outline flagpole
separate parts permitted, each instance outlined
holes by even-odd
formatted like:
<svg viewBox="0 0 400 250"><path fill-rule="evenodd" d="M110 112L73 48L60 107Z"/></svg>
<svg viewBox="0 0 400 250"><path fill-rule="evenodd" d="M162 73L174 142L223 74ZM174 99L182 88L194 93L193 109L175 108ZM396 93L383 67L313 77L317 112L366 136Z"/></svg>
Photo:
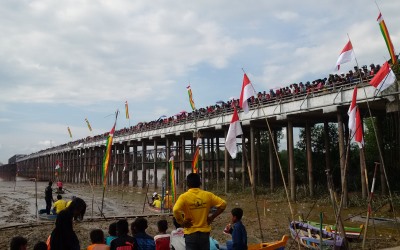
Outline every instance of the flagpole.
<svg viewBox="0 0 400 250"><path fill-rule="evenodd" d="M397 230L399 234L399 230L398 223L394 207L392 195L386 172L383 155L382 150L380 146L378 138L377 131L374 121L372 119L372 126L373 128L376 141L380 159L382 165L382 169L386 180L386 184L388 188L389 195L389 199L390 201L394 219L397 226ZM365 96L368 109L370 117L373 118L369 103L367 94L365 88L363 88L363 91ZM358 69L359 71L358 63L355 52L354 48L353 46L353 51ZM360 76L360 82L358 83L362 83L362 79ZM347 34L349 39L350 40L349 34Z"/></svg>

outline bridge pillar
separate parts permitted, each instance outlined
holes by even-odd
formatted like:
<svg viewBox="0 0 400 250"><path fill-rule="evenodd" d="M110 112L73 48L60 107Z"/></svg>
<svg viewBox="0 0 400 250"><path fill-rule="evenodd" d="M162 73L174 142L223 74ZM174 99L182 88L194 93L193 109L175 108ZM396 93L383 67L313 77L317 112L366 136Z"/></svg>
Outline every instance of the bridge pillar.
<svg viewBox="0 0 400 250"><path fill-rule="evenodd" d="M294 150L293 131L293 125L292 121L289 120L287 126L288 155L289 169L289 174L290 178L289 183L290 181L291 200L294 201L296 200L296 184L295 175L294 156Z"/></svg>
<svg viewBox="0 0 400 250"><path fill-rule="evenodd" d="M245 143L245 136L243 135L241 136L242 146L242 160L241 164L242 178L242 191L246 190L245 189L246 177L246 157L247 157L245 153L246 151L244 147L246 146Z"/></svg>
<svg viewBox="0 0 400 250"><path fill-rule="evenodd" d="M144 141L142 141L142 163L141 161L142 169L142 188L145 188L147 183L146 176L146 153L147 155L146 149L146 145Z"/></svg>
<svg viewBox="0 0 400 250"><path fill-rule="evenodd" d="M311 137L311 129L310 122L308 121L306 121L306 125L305 129L306 135L306 147L307 159L308 179L309 190L309 194L312 198L314 195L314 187L313 168L312 156Z"/></svg>
<svg viewBox="0 0 400 250"><path fill-rule="evenodd" d="M137 145L133 145L133 156L132 163L133 161L132 178L132 183L133 187L137 187L138 183L138 149Z"/></svg>
<svg viewBox="0 0 400 250"><path fill-rule="evenodd" d="M260 185L261 181L261 166L260 161L261 147L261 143L260 132L261 131L257 130L256 135L257 142L256 147L256 169L257 175L256 173L257 179L257 185Z"/></svg>
<svg viewBox="0 0 400 250"><path fill-rule="evenodd" d="M129 148L128 143L127 141L123 143L124 150L123 151L123 163L122 178L123 186L125 186L129 185L129 181L130 159L130 146Z"/></svg>
<svg viewBox="0 0 400 250"><path fill-rule="evenodd" d="M202 185L202 189L206 188L205 187L205 146L206 148L205 142L205 138L203 137L201 138L202 142L202 146L201 148L202 154L201 152L202 158L201 171Z"/></svg>
<svg viewBox="0 0 400 250"><path fill-rule="evenodd" d="M219 152L220 153L219 137L217 134L216 141L216 174L217 182L216 180L217 186L217 191L219 188L220 171Z"/></svg>
<svg viewBox="0 0 400 250"><path fill-rule="evenodd" d="M268 143L269 159L269 163L270 181L270 188L271 192L274 190L275 186L275 160L273 144L274 136L275 138L274 134L269 134L268 137ZM274 131L271 132L274 133Z"/></svg>
<svg viewBox="0 0 400 250"><path fill-rule="evenodd" d="M337 112L338 132L338 137L340 162L341 178L341 183L343 188L344 175L345 177L344 170L346 162L346 158L345 141L345 136L343 126L344 126L343 121L343 117L342 113L340 109L339 108ZM343 203L346 204L347 204L347 195L348 194L344 195Z"/></svg>
<svg viewBox="0 0 400 250"><path fill-rule="evenodd" d="M185 172L185 147L186 147L185 143L185 139L183 135L181 135L180 146L181 146L180 151L180 162L179 171L179 179L178 184L179 182L179 186L182 190L184 188Z"/></svg>
<svg viewBox="0 0 400 250"><path fill-rule="evenodd" d="M228 152L226 148L224 148L224 189L225 193L228 193L229 183L229 165ZM226 145L227 133L227 129L224 129L224 140Z"/></svg>
<svg viewBox="0 0 400 250"><path fill-rule="evenodd" d="M170 146L170 141L168 137L166 137L166 172L165 170L166 176L166 190L170 190L170 178L169 161L171 155ZM172 194L171 192L170 194Z"/></svg>
<svg viewBox="0 0 400 250"><path fill-rule="evenodd" d="M158 185L158 178L157 163L158 147L157 141L155 138L153 143L154 151L154 155L153 170L154 174L153 178L154 182L154 189L157 189Z"/></svg>
<svg viewBox="0 0 400 250"><path fill-rule="evenodd" d="M215 154L214 143L214 139L213 135L210 139L211 144L210 145L211 150L210 152L211 156L210 165L210 169L211 175L209 179L212 180L214 180L215 176L215 171L216 173L215 166Z"/></svg>
<svg viewBox="0 0 400 250"><path fill-rule="evenodd" d="M257 179L256 177L256 173L255 169L256 165L256 159L255 140L255 135L254 126L252 125L250 125L250 154L251 172L250 183L255 186L256 185L255 180Z"/></svg>
<svg viewBox="0 0 400 250"><path fill-rule="evenodd" d="M325 155L325 162L326 166L325 169L330 171L329 172L331 173L330 154L330 150L329 131L329 123L326 121L324 121L324 137Z"/></svg>

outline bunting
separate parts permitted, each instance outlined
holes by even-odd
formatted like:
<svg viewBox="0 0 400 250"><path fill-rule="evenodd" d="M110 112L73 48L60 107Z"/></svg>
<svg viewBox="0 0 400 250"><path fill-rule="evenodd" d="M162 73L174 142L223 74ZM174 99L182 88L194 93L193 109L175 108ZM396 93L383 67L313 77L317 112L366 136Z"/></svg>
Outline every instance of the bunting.
<svg viewBox="0 0 400 250"><path fill-rule="evenodd" d="M107 183L107 177L108 169L110 161L111 155L111 151L114 133L115 132L116 120L107 138L106 143L106 149L103 160L102 173L103 187L105 187Z"/></svg>
<svg viewBox="0 0 400 250"><path fill-rule="evenodd" d="M126 100L125 105L125 109L126 119L130 119L129 112L128 103Z"/></svg>
<svg viewBox="0 0 400 250"><path fill-rule="evenodd" d="M171 156L170 160L169 161L169 165L170 179L171 195L172 199L172 203L174 204L176 200L176 187L175 176L174 160L174 156Z"/></svg>
<svg viewBox="0 0 400 250"><path fill-rule="evenodd" d="M67 127L70 138L72 138L72 134L70 129L69 126Z"/></svg>
<svg viewBox="0 0 400 250"><path fill-rule="evenodd" d="M87 118L85 118L85 120L87 124L89 131L92 132L92 129L90 124Z"/></svg>
<svg viewBox="0 0 400 250"><path fill-rule="evenodd" d="M194 103L192 91L190 86L191 85L187 86L187 88L189 99L190 105L193 111L197 108L195 108L195 103Z"/></svg>
<svg viewBox="0 0 400 250"><path fill-rule="evenodd" d="M390 37L388 30L382 15L380 12L379 15L377 19L377 21L380 27L381 32L385 41L387 47L391 58L392 64L396 64L397 62L396 54Z"/></svg>

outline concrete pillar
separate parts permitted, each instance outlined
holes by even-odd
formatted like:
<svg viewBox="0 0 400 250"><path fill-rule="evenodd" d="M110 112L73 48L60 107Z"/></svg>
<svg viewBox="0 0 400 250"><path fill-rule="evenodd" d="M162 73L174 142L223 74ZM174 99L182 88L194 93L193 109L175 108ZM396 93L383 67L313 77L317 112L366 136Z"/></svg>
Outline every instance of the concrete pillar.
<svg viewBox="0 0 400 250"><path fill-rule="evenodd" d="M250 172L251 170L250 182L251 184L255 185L255 181L257 178L255 169L256 167L256 159L255 140L255 133L253 125L250 125L250 154L251 160L250 158L251 163L251 167Z"/></svg>
<svg viewBox="0 0 400 250"><path fill-rule="evenodd" d="M219 154L220 152L219 137L218 135L216 138L216 170L217 186L217 190L219 189L220 169Z"/></svg>
<svg viewBox="0 0 400 250"><path fill-rule="evenodd" d="M341 179L342 189L343 187L344 177L345 175L344 170L346 162L346 157L345 140L345 136L343 126L344 126L342 113L339 109L337 113L338 129L338 141L339 145L340 165ZM348 204L347 195L347 190L345 190L344 196L343 198L344 204Z"/></svg>
<svg viewBox="0 0 400 250"><path fill-rule="evenodd" d="M306 134L306 144L307 160L308 178L309 194L312 198L314 195L314 186L313 167L312 153L311 140L311 129L310 122L308 121L306 121L306 126L305 130Z"/></svg>
<svg viewBox="0 0 400 250"><path fill-rule="evenodd" d="M146 156L147 152L146 151L146 145L144 141L142 141L142 163L141 161L142 169L142 188L145 188L147 184L146 175L147 171L146 173Z"/></svg>
<svg viewBox="0 0 400 250"><path fill-rule="evenodd" d="M125 186L129 185L129 172L131 168L130 151L130 147L128 146L128 142L124 142L124 157L123 161L124 165L123 170L123 185Z"/></svg>
<svg viewBox="0 0 400 250"><path fill-rule="evenodd" d="M275 157L273 144L274 136L273 134L269 134L268 137L268 146L269 156L269 160L270 184L270 188L271 192L274 191L275 185L275 177L274 179L275 173Z"/></svg>
<svg viewBox="0 0 400 250"><path fill-rule="evenodd" d="M296 200L296 184L295 175L294 156L294 151L293 132L293 126L292 121L288 121L287 131L288 149L289 158L288 158L290 174L290 186L291 196L291 200L294 201Z"/></svg>
<svg viewBox="0 0 400 250"><path fill-rule="evenodd" d="M201 169L202 185L202 189L204 189L205 185L205 147L206 149L205 141L204 137L201 138L202 142L201 153L202 158L201 165Z"/></svg>
<svg viewBox="0 0 400 250"><path fill-rule="evenodd" d="M138 147L137 145L133 145L133 162L132 179L132 183L133 187L137 187L138 185Z"/></svg>
<svg viewBox="0 0 400 250"><path fill-rule="evenodd" d="M229 165L228 152L226 148L224 148L224 189L225 193L228 193L229 185ZM227 129L225 129L224 132L225 143L226 143L227 135Z"/></svg>
<svg viewBox="0 0 400 250"><path fill-rule="evenodd" d="M158 185L158 180L157 161L158 147L157 140L154 139L154 163L153 167L154 175L153 177L154 181L154 188L157 189Z"/></svg>
<svg viewBox="0 0 400 250"><path fill-rule="evenodd" d="M256 145L256 167L257 185L260 185L261 181L261 166L260 162L261 146L260 132L259 129L256 133L257 144Z"/></svg>

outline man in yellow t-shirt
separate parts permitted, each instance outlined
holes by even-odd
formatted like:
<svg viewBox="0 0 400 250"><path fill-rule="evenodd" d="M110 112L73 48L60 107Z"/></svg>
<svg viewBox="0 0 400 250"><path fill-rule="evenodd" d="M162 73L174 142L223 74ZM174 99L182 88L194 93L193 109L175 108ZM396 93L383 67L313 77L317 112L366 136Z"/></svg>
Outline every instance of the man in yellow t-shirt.
<svg viewBox="0 0 400 250"><path fill-rule="evenodd" d="M156 208L160 209L161 207L161 200L157 197L156 197L152 204L153 207Z"/></svg>
<svg viewBox="0 0 400 250"><path fill-rule="evenodd" d="M54 209L56 214L58 214L63 210L66 208L66 201L62 199L62 196L61 195L57 195L57 200L54 204Z"/></svg>
<svg viewBox="0 0 400 250"><path fill-rule="evenodd" d="M173 196L169 195L168 189L166 192L166 196L164 198L164 208L165 210L169 210L172 211L173 207L172 197Z"/></svg>
<svg viewBox="0 0 400 250"><path fill-rule="evenodd" d="M192 173L187 176L187 185L189 190L180 195L173 208L173 214L177 221L184 229L186 249L189 250L194 250L203 249L208 250L210 246L209 239L211 228L210 224L212 223L214 219L224 211L226 207L226 203L224 200L210 192L200 189L201 184L200 175L196 173ZM216 211L210 215L210 208L217 207Z"/></svg>

